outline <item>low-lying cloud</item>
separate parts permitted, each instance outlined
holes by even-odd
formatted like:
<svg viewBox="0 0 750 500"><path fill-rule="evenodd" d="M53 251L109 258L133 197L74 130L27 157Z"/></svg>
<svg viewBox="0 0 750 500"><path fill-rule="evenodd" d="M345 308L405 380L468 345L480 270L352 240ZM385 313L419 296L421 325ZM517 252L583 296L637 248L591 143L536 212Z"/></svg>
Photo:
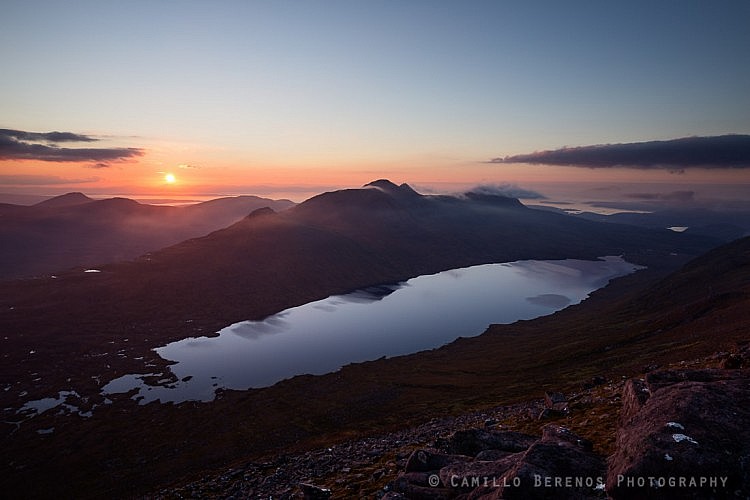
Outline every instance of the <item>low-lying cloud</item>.
<svg viewBox="0 0 750 500"><path fill-rule="evenodd" d="M750 168L750 135L733 135L705 137L691 137L671 140L585 146L537 152L491 159L489 163L522 163L597 168L626 167L644 169L665 169L678 172L686 168Z"/></svg>
<svg viewBox="0 0 750 500"><path fill-rule="evenodd" d="M94 162L100 168L107 166L109 161L120 161L144 155L140 148L82 148L60 147L58 143L95 142L99 140L93 137L69 132L31 132L8 129L0 129L0 160L31 160L51 162Z"/></svg>
<svg viewBox="0 0 750 500"><path fill-rule="evenodd" d="M512 198L535 199L545 199L546 197L538 192L522 188L514 184L506 183L501 184L480 184L470 189L467 193L470 193L482 195L502 196Z"/></svg>
<svg viewBox="0 0 750 500"><path fill-rule="evenodd" d="M626 193L624 197L638 200L651 201L665 201L688 202L694 201L695 197L695 192L691 190L686 191L674 191L666 193Z"/></svg>

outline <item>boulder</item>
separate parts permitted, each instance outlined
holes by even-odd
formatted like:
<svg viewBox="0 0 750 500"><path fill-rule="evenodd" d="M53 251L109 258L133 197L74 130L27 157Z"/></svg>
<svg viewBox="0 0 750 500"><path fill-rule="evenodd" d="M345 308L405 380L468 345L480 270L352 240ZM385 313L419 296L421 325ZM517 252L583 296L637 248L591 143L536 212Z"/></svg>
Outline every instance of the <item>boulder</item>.
<svg viewBox="0 0 750 500"><path fill-rule="evenodd" d="M481 429L471 429L465 430L457 431L446 440L439 440L437 444L448 453L475 456L480 452L487 450L499 450L513 453L525 450L535 442L538 438L530 435L512 431L497 431Z"/></svg>
<svg viewBox="0 0 750 500"><path fill-rule="evenodd" d="M650 396L650 390L643 379L629 379L624 385L622 395L622 406L620 414L620 420L626 422L639 412Z"/></svg>
<svg viewBox="0 0 750 500"><path fill-rule="evenodd" d="M431 450L423 449L414 451L409 457L404 468L404 472L425 472L436 471L448 465L470 461L471 457L460 455L455 455L440 453Z"/></svg>
<svg viewBox="0 0 750 500"><path fill-rule="evenodd" d="M567 414L567 410L560 410L549 408L542 409L537 418L539 420L543 420L562 417Z"/></svg>
<svg viewBox="0 0 750 500"><path fill-rule="evenodd" d="M394 499L407 498L411 500L447 500L455 497L455 491L449 488L444 488L439 485L435 486L424 486L416 484L410 482L407 476L402 475L392 481L386 486L388 498Z"/></svg>
<svg viewBox="0 0 750 500"><path fill-rule="evenodd" d="M543 430L543 436L525 451L514 454L493 463L474 462L461 468L443 468L439 474L444 483L457 487L460 483L456 478L464 476L469 480L474 479L474 488L463 497L470 500L549 498L576 499L602 498L604 494L605 470L605 458L590 452L590 443L563 427L549 424ZM447 482L449 472L453 480L453 484ZM505 468L503 474L498 473Z"/></svg>
<svg viewBox="0 0 750 500"><path fill-rule="evenodd" d="M508 456L496 461L477 461L447 466L440 470L439 475L442 485L457 490L471 491L477 488L490 487L499 484L498 480L522 458L522 453L517 453Z"/></svg>
<svg viewBox="0 0 750 500"><path fill-rule="evenodd" d="M606 491L615 499L658 498L711 498L750 497L750 375L742 370L707 370L668 370L649 373L643 381L628 381L623 392L623 406L616 443L616 452L610 457Z"/></svg>
<svg viewBox="0 0 750 500"><path fill-rule="evenodd" d="M591 443L561 426L549 425L543 429L543 437L522 454L518 463L500 478L498 488L481 498L527 499L532 498L578 499L601 498L603 494L606 468L604 458L591 451Z"/></svg>
<svg viewBox="0 0 750 500"><path fill-rule="evenodd" d="M476 460L485 461L496 461L506 457L514 453L511 452L500 450L485 450L478 453L475 458Z"/></svg>
<svg viewBox="0 0 750 500"><path fill-rule="evenodd" d="M299 486L302 491L304 500L324 500L330 498L332 493L331 490L324 488L308 483L300 483Z"/></svg>
<svg viewBox="0 0 750 500"><path fill-rule="evenodd" d="M552 442L558 444L566 443L580 448L585 451L593 451L593 443L586 439L582 438L571 431L567 428L559 425L549 424L542 429L542 442Z"/></svg>
<svg viewBox="0 0 750 500"><path fill-rule="evenodd" d="M545 392L544 399L546 408L557 411L564 412L568 411L568 403L567 399L564 394L557 392Z"/></svg>

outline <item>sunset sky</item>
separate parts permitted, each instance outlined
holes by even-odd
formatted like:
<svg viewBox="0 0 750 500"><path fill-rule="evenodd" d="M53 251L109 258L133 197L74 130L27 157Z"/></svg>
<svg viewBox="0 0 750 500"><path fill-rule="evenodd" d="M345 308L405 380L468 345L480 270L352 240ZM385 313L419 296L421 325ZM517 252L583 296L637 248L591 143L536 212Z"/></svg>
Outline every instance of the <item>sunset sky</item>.
<svg viewBox="0 0 750 500"><path fill-rule="evenodd" d="M315 1L61 1L5 0L0 17L0 129L0 193L55 194L71 191L165 197L235 194L283 195L299 201L319 191L359 185L383 177L427 191L448 191L478 184L509 184L557 198L593 196L602 190L665 194L716 184L713 195L750 199L750 165L714 167L599 168L516 163L490 160L557 148L750 133L750 4L747 0L618 2L377 0ZM71 133L67 136L42 135L53 131Z"/></svg>

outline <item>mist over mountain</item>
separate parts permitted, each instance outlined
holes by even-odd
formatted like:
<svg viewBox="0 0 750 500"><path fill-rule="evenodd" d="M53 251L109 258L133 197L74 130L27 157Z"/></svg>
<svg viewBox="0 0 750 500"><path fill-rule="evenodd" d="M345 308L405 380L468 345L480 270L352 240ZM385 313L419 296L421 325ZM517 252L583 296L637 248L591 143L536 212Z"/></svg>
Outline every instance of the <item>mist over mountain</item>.
<svg viewBox="0 0 750 500"><path fill-rule="evenodd" d="M142 204L130 199L120 198L94 200L81 193L67 193L30 206L5 205L0 212L0 279L17 278L62 271L77 266L94 266L137 257L148 251L158 249L193 237L200 236L233 223L257 208L268 206L281 211L293 205L291 201L266 199L253 196L242 196L218 199L185 207L157 206Z"/></svg>

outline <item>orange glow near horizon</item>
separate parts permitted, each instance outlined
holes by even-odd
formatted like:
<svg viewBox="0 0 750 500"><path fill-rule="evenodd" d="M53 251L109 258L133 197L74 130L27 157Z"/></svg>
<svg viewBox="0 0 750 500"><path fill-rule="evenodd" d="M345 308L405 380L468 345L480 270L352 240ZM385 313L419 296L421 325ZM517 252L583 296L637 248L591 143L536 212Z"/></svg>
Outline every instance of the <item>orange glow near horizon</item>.
<svg viewBox="0 0 750 500"><path fill-rule="evenodd" d="M262 161L258 159L237 157L214 150L182 149L169 144L155 145L137 159L102 165L29 161L0 161L0 193L57 194L74 191L90 194L105 194L171 196L205 195L212 196L250 194L285 197L298 201L327 190L358 187L377 179L386 178L398 184L409 183L418 190L423 189L427 192L458 192L479 184L513 184L531 189L555 183L590 185L595 183L608 185L649 183L656 184L734 184L749 185L745 170L709 169L690 169L680 173L658 169L596 168L491 163L477 159L463 159L425 155L382 161L365 160L346 162L342 160L321 164L310 161Z"/></svg>

